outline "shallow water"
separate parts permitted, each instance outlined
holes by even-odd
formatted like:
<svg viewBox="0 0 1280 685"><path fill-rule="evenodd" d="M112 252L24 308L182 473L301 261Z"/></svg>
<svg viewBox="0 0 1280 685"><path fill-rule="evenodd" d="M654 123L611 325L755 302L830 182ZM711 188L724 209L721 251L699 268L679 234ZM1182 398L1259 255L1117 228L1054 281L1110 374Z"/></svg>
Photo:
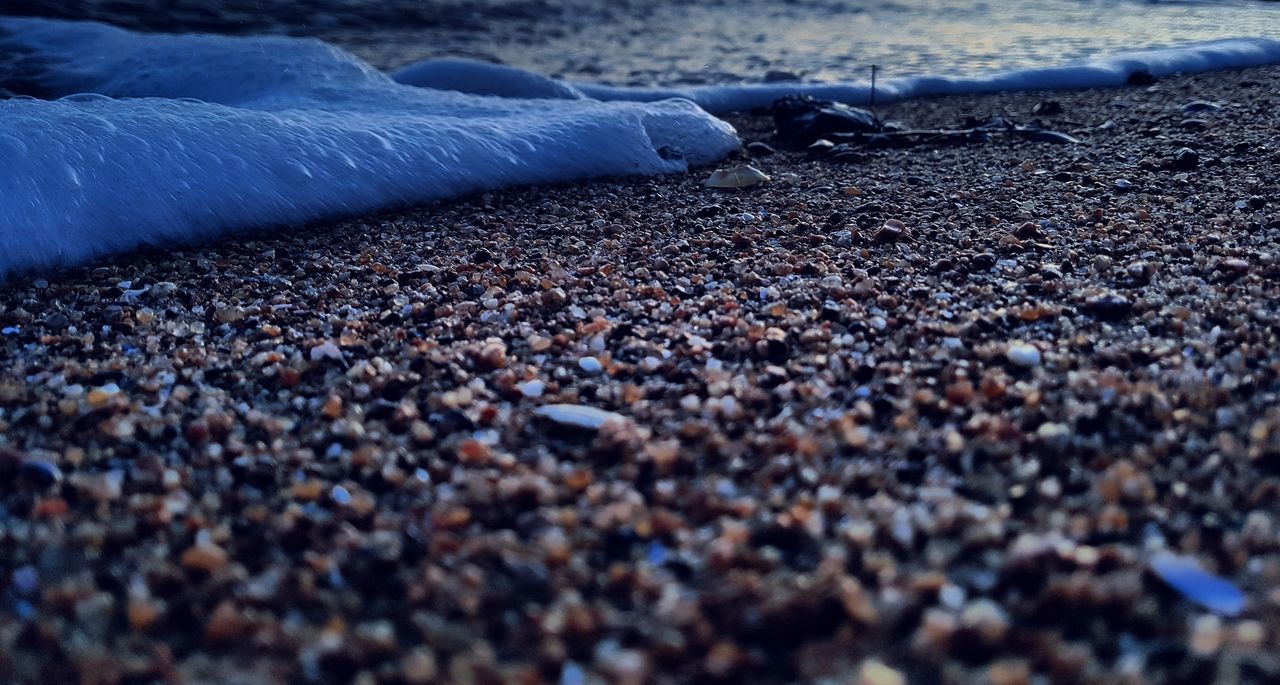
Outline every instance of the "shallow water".
<svg viewBox="0 0 1280 685"><path fill-rule="evenodd" d="M845 80L864 75L868 65L878 64L889 74L963 73L1054 64L1122 50L1245 35L1280 36L1280 5L1251 2L1160 3L1107 0L1020 0L972 3L964 0L919 0L908 2L818 2L756 3L750 15L722 5L664 6L648 20L638 22L640 37L615 54L600 50L604 77L655 82L673 77L696 82L757 78L766 69L784 69L814 79ZM651 66L634 67L636 57ZM642 40L646 36L662 36L662 41Z"/></svg>
<svg viewBox="0 0 1280 685"><path fill-rule="evenodd" d="M870 64L880 65L886 75L952 74L1056 64L1126 50L1241 36L1280 37L1280 3L1255 0L1016 0L973 2L969 0L717 0L698 2L653 0L316 0L306 3L265 3L254 0L172 0L163 11L149 0L70 0L62 3L10 0L6 10L71 18L91 18L149 30L315 35L337 44L384 69L445 53L482 56L561 77L633 85L718 83L760 80L768 70L788 71L812 80L848 80L865 76Z"/></svg>
<svg viewBox="0 0 1280 685"><path fill-rule="evenodd" d="M1233 0L1206 2L1162 2L1126 0L1012 0L974 3L963 0L910 0L902 2L862 2L737 0L733 2L680 3L665 1L634 2L601 15L569 8L558 15L549 12L538 20L553 23L531 31L528 18L518 22L489 21L484 30L461 31L424 27L407 30L385 29L372 36L358 32L330 37L374 63L386 67L447 52L480 53L511 64L567 78L633 85L715 83L759 80L769 70L787 71L811 80L846 80L866 76L869 65L878 64L887 75L955 74L1058 64L1108 53L1239 36L1280 37L1280 3Z"/></svg>

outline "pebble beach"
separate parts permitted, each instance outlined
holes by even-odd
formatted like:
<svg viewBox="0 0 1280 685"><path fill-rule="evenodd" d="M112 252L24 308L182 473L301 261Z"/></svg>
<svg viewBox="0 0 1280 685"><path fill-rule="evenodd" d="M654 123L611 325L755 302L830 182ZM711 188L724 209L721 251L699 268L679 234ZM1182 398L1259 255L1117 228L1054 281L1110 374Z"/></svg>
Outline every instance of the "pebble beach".
<svg viewBox="0 0 1280 685"><path fill-rule="evenodd" d="M19 276L0 286L0 632L0 681L23 683L811 683L895 685L899 683L1267 683L1280 681L1280 385L1278 67L1169 78L1123 89L949 97L881 106L880 115L927 129L998 115L1070 133L1078 146L1011 138L817 155L776 146L768 116L732 117L745 143L763 142L723 166L749 162L772 179L730 192L702 186L712 168L683 175L520 189L195 249L136 253L57 274ZM1224 607L1173 581L1152 558L1170 551L1241 592L1243 607Z"/></svg>

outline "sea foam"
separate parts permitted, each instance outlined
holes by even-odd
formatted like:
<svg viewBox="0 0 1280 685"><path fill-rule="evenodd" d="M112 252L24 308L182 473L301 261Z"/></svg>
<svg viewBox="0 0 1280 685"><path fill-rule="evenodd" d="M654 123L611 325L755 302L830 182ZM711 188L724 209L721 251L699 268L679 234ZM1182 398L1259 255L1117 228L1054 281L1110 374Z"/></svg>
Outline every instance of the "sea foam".
<svg viewBox="0 0 1280 685"><path fill-rule="evenodd" d="M1092 88L1124 86L1135 73L1143 72L1156 77L1280 63L1280 41L1264 38L1235 38L1189 44L1180 47L1139 50L1059 66L994 72L974 75L915 75L878 80L875 91L878 102L888 102L928 96L984 93L1006 91ZM803 82L757 83L679 87L628 87L552 81L564 90L562 97L585 97L606 101L653 101L671 98L683 98L714 114L762 108L785 96L800 94L862 106L869 103L872 89L868 82L832 83ZM527 75L494 71L492 64L452 58L445 60L424 60L391 73L396 81L417 86L469 91L467 84L483 84L484 93L526 81ZM545 97L555 97L556 88L545 84L539 87Z"/></svg>
<svg viewBox="0 0 1280 685"><path fill-rule="evenodd" d="M539 90L506 89L496 98L402 85L341 50L315 40L278 37L238 38L197 35L141 35L99 24L5 18L0 21L0 51L20 51L31 74L24 75L56 100L21 97L0 101L0 275L69 264L137 247L186 245L229 232L293 225L328 217L365 213L499 187L606 176L671 173L720 159L739 145L733 128L685 100L642 103L549 99Z"/></svg>

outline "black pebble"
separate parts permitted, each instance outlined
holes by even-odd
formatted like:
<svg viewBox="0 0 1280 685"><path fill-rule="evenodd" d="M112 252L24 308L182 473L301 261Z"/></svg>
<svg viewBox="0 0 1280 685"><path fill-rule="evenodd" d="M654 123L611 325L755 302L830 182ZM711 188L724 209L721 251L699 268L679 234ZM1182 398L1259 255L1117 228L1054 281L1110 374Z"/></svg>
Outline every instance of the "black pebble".
<svg viewBox="0 0 1280 685"><path fill-rule="evenodd" d="M821 312L821 319L825 321L836 322L840 320L841 316L841 309L839 305L831 300L827 300L823 305Z"/></svg>
<svg viewBox="0 0 1280 685"><path fill-rule="evenodd" d="M973 268L977 270L986 270L994 267L997 261L997 257L992 253L987 252L975 255L971 258L970 263Z"/></svg>
<svg viewBox="0 0 1280 685"><path fill-rule="evenodd" d="M52 487L62 480L61 470L54 464L45 461L29 459L22 463L19 469L19 476L29 483L41 489Z"/></svg>
<svg viewBox="0 0 1280 685"><path fill-rule="evenodd" d="M774 363L782 363L788 360L789 354L789 350L787 345L784 341L773 339L769 339L766 344L768 360Z"/></svg>
<svg viewBox="0 0 1280 685"><path fill-rule="evenodd" d="M1181 148L1174 154L1174 166L1176 169L1186 171L1195 169L1199 166L1200 160L1198 153L1189 148Z"/></svg>
<svg viewBox="0 0 1280 685"><path fill-rule="evenodd" d="M1040 102L1033 106L1032 113L1041 116L1051 116L1061 114L1064 110L1060 102L1051 100Z"/></svg>
<svg viewBox="0 0 1280 685"><path fill-rule="evenodd" d="M1112 294L1104 294L1091 297L1086 301L1085 308L1087 313L1099 319L1112 321L1121 319L1129 314L1133 306L1132 302L1123 296Z"/></svg>

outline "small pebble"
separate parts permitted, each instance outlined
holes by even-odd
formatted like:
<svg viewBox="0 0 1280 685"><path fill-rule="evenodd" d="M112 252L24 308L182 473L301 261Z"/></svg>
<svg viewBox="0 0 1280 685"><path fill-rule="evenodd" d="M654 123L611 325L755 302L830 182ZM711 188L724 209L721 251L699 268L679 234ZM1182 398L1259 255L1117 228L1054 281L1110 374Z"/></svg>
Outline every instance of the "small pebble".
<svg viewBox="0 0 1280 685"><path fill-rule="evenodd" d="M200 542L186 550L181 557L181 564L188 569L197 570L211 573L220 569L227 565L229 558L225 550L215 544L207 542Z"/></svg>
<svg viewBox="0 0 1280 685"><path fill-rule="evenodd" d="M29 565L25 565L12 572L11 582L14 589L19 595L33 595L39 588L39 574L36 568Z"/></svg>
<svg viewBox="0 0 1280 685"><path fill-rule="evenodd" d="M896 242L903 239L906 234L906 227L904 223L895 219L889 219L884 224L875 234L873 238L877 243L889 243Z"/></svg>
<svg viewBox="0 0 1280 685"><path fill-rule="evenodd" d="M330 499L336 504L341 505L345 505L350 503L352 499L350 492L344 487L340 485L333 487L330 492Z"/></svg>
<svg viewBox="0 0 1280 685"><path fill-rule="evenodd" d="M607 423L614 422L625 422L627 418L617 413L586 406L563 404L552 404L541 407L534 411L534 415L548 419L558 424L588 430L597 430Z"/></svg>
<svg viewBox="0 0 1280 685"><path fill-rule="evenodd" d="M319 345L312 347L309 352L309 357L312 362L319 362L328 359L340 361L344 361L341 349L331 341L325 341Z"/></svg>
<svg viewBox="0 0 1280 685"><path fill-rule="evenodd" d="M1196 169L1200 163L1200 159L1198 153L1189 148L1182 148L1174 153L1174 168L1183 171L1188 171Z"/></svg>
<svg viewBox="0 0 1280 685"><path fill-rule="evenodd" d="M1038 348L1032 345L1021 343L1011 344L1006 353L1007 359L1014 365L1025 368L1032 368L1040 365L1041 361L1041 353Z"/></svg>
<svg viewBox="0 0 1280 685"><path fill-rule="evenodd" d="M50 488L62 480L62 473L58 466L50 462L36 459L29 459L21 463L19 470L20 476L30 483L41 489Z"/></svg>
<svg viewBox="0 0 1280 685"><path fill-rule="evenodd" d="M538 380L530 380L524 382L518 383L517 387L524 397L533 398L541 397L545 390L545 382Z"/></svg>
<svg viewBox="0 0 1280 685"><path fill-rule="evenodd" d="M433 652L425 647L416 647L405 653L400 659L400 676L409 685L427 685L437 679L438 669L437 661Z"/></svg>
<svg viewBox="0 0 1280 685"><path fill-rule="evenodd" d="M1107 293L1089 297L1086 301L1084 309L1089 314L1099 319L1110 321L1115 321L1124 318L1132 311L1133 303L1126 297L1112 293Z"/></svg>
<svg viewBox="0 0 1280 685"><path fill-rule="evenodd" d="M862 663L859 669L855 685L906 685L907 681L904 675L900 672L879 661L869 660Z"/></svg>

